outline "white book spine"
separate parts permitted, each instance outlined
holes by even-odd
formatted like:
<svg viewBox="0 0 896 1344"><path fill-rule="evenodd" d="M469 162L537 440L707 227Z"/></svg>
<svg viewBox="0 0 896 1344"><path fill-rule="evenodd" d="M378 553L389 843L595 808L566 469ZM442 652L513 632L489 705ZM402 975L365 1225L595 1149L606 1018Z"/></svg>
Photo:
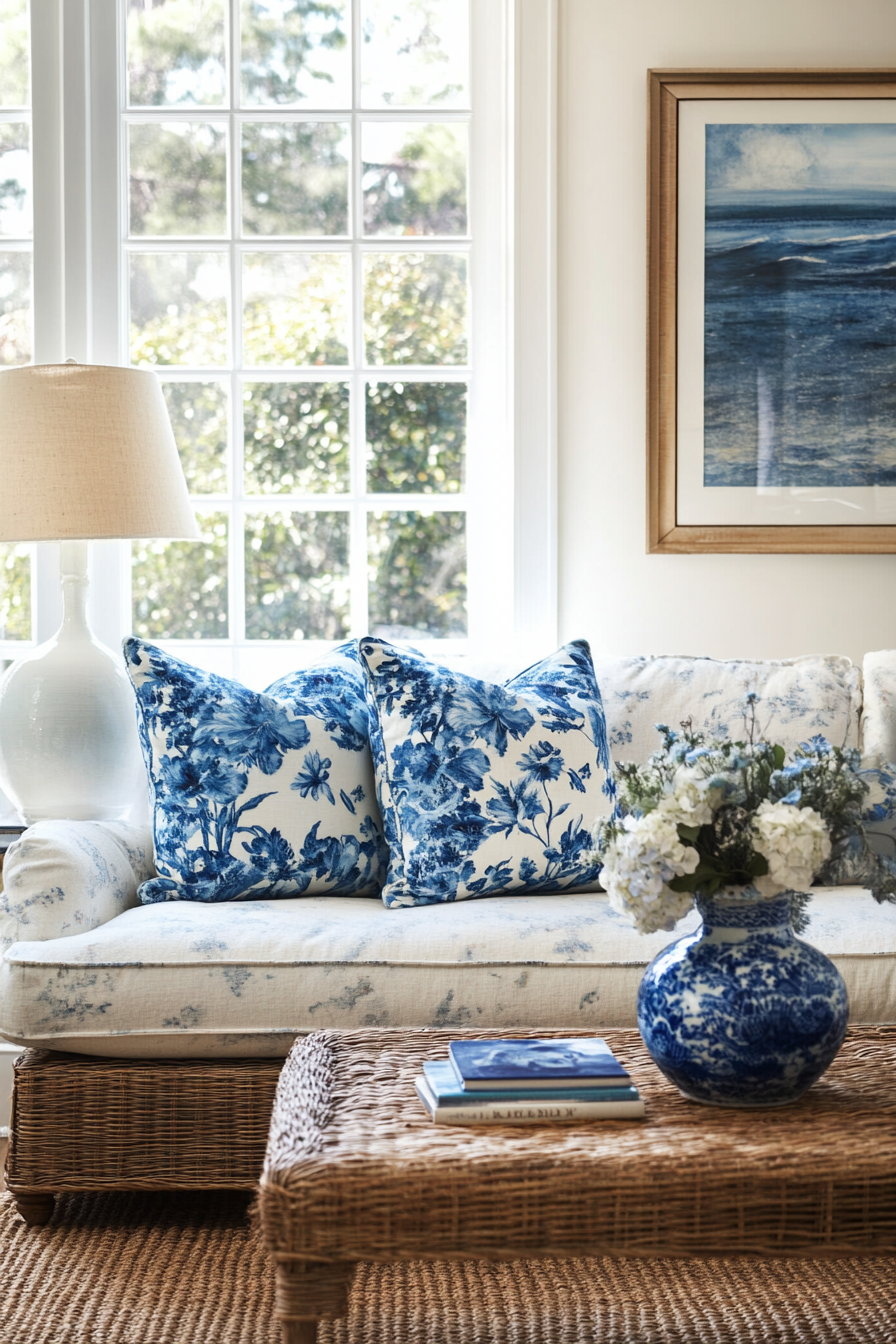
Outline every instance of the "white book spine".
<svg viewBox="0 0 896 1344"><path fill-rule="evenodd" d="M501 1103L491 1102L478 1106L433 1106L428 1088L421 1088L422 1079L417 1079L418 1093L436 1123L462 1125L507 1124L514 1125L569 1122L584 1120L642 1118L646 1112L643 1099L625 1101L553 1102L541 1104L526 1102Z"/></svg>

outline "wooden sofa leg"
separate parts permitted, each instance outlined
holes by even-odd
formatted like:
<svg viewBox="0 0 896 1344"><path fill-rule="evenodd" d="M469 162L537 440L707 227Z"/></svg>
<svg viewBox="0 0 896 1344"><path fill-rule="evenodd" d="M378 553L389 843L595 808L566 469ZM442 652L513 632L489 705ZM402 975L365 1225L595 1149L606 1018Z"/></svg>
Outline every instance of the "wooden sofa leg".
<svg viewBox="0 0 896 1344"><path fill-rule="evenodd" d="M15 1202L17 1210L28 1226L35 1226L47 1223L52 1216L55 1200L54 1194L50 1192L13 1192Z"/></svg>

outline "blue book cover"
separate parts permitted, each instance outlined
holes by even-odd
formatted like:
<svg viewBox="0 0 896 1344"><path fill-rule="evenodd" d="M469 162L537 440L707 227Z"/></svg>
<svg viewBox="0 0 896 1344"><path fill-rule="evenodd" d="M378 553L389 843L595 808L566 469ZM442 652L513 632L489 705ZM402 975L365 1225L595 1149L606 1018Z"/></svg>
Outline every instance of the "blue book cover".
<svg viewBox="0 0 896 1344"><path fill-rule="evenodd" d="M596 1086L608 1078L630 1082L629 1076L601 1038L573 1038L569 1039L479 1040L452 1041L449 1046L449 1058L459 1080L467 1090L503 1090L516 1086L541 1089L568 1085L573 1081L582 1086Z"/></svg>
<svg viewBox="0 0 896 1344"><path fill-rule="evenodd" d="M636 1088L617 1078L607 1079L605 1085L597 1087L583 1087L577 1084L553 1088L529 1088L521 1086L500 1090L479 1090L471 1092L461 1085L449 1061L426 1061L423 1065L425 1078L438 1105L475 1105L492 1100L501 1102L512 1101L620 1101L637 1100L639 1094Z"/></svg>

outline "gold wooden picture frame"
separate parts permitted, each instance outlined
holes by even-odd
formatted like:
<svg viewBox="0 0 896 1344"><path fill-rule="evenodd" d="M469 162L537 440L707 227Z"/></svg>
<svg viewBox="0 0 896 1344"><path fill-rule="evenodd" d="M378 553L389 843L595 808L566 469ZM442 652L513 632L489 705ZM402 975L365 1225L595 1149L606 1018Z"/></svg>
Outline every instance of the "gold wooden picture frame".
<svg viewBox="0 0 896 1344"><path fill-rule="evenodd" d="M896 413L890 417L886 370L892 366L893 406L896 412L896 180L876 156L880 145L896 167L896 70L650 70L649 83L648 222L648 552L658 552L896 553ZM766 295L775 291L775 341L761 347L769 376L751 365L749 330L770 331ZM874 223L876 192L886 214L885 192L891 192L893 232ZM717 267L710 237L727 239L729 271ZM892 351L882 328L892 313ZM719 233L708 232L710 218L720 220ZM731 256L738 247L744 256L732 269ZM867 327L860 350L853 335ZM860 213L860 225L849 224L850 211ZM824 336L826 356L814 349Z"/></svg>

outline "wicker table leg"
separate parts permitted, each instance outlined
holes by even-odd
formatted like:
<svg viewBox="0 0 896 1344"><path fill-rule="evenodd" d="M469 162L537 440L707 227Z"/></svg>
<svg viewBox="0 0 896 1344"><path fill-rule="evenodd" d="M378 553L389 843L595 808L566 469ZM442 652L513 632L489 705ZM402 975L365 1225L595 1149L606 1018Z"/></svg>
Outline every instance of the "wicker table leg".
<svg viewBox="0 0 896 1344"><path fill-rule="evenodd" d="M324 1263L289 1258L276 1260L276 1297L275 1314L281 1324L282 1344L315 1344L317 1337L317 1322L322 1319L340 1318L348 1313L348 1293L355 1267L353 1263Z"/></svg>
<svg viewBox="0 0 896 1344"><path fill-rule="evenodd" d="M281 1321L281 1338L282 1344L316 1344L317 1338L317 1321Z"/></svg>
<svg viewBox="0 0 896 1344"><path fill-rule="evenodd" d="M24 1220L30 1226L42 1225L49 1221L53 1213L55 1198L54 1194L50 1192L20 1192L12 1191L17 1210Z"/></svg>

